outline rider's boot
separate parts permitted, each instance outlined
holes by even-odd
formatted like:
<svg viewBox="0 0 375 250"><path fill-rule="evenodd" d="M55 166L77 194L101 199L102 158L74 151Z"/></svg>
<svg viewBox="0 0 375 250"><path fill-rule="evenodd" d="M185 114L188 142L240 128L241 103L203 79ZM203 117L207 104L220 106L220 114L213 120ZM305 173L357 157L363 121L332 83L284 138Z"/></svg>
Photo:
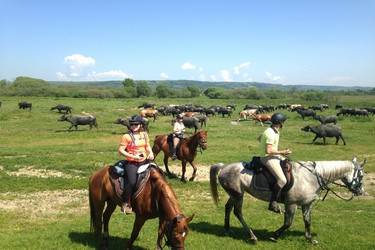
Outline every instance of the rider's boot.
<svg viewBox="0 0 375 250"><path fill-rule="evenodd" d="M276 213L282 213L282 212L281 208L277 202L279 199L282 188L280 187L278 186L280 185L275 184L275 185L272 192L271 199L270 203L269 204L268 210L272 211Z"/></svg>
<svg viewBox="0 0 375 250"><path fill-rule="evenodd" d="M172 160L176 160L177 158L176 153L176 149L174 146L172 156Z"/></svg>

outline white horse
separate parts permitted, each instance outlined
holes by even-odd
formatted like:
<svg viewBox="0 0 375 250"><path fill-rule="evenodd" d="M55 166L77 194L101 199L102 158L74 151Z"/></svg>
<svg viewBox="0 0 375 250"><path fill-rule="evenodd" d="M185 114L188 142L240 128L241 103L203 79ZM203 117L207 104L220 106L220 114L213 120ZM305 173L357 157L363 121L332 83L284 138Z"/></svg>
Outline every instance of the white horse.
<svg viewBox="0 0 375 250"><path fill-rule="evenodd" d="M363 179L364 174L363 169L366 159L359 164L355 156L352 161L327 161L305 162L292 162L292 172L294 176L294 184L288 192L282 193L282 202L285 206L284 223L278 230L276 230L270 240L276 242L280 235L291 226L293 218L298 206L301 206L305 227L305 238L313 244L317 246L318 242L313 238L310 231L311 219L311 210L313 201L318 198L319 193L323 190L330 190L328 184L340 179L351 192L354 196L364 194ZM230 197L225 206L225 216L224 227L230 234L230 214L233 208L235 215L239 220L249 235L251 241L255 244L258 240L251 229L244 220L242 214L243 197L245 192L261 200L269 201L271 197L271 191L265 190L255 190L251 184L254 173L250 170L244 168L243 162L238 162L227 165L220 163L211 166L210 171L210 178L211 194L216 205L218 205L218 195L217 180L221 185Z"/></svg>

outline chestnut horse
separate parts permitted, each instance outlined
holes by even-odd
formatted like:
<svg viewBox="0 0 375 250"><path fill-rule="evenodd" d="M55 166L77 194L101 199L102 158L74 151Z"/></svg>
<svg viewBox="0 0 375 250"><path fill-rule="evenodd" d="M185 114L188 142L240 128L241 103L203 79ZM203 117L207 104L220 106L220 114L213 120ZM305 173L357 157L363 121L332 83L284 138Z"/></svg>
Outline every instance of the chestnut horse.
<svg viewBox="0 0 375 250"><path fill-rule="evenodd" d="M207 131L198 130L197 132L192 135L192 136L181 141L180 145L177 148L177 157L182 163L182 175L181 180L185 182L186 165L188 161L193 168L193 172L192 176L188 181L193 181L196 176L197 167L194 161L197 153L197 148L199 147L203 150L207 149L208 145L207 144ZM171 147L174 142L169 142L168 137L172 137L166 133L162 135L158 135L155 137L154 144L152 149L155 159L160 151L164 151L164 164L168 175L171 174L168 167L168 160L172 155Z"/></svg>
<svg viewBox="0 0 375 250"><path fill-rule="evenodd" d="M132 207L135 214L135 219L130 239L128 242L126 249L131 249L140 231L146 220L159 217L159 225L156 249L162 249L162 243L164 235L166 236L166 245L174 249L184 249L184 242L189 232L188 224L192 219L194 215L186 219L177 200L176 195L159 168L152 167L149 178L143 190L132 203ZM121 206L121 198L119 198L110 180L109 169L114 166L108 166L92 174L89 183L89 197L91 220L90 230L95 233L99 238L101 247L107 250L109 243L109 232L108 227L110 218L117 206ZM101 230L104 226L104 232ZM105 212L103 211L106 204Z"/></svg>

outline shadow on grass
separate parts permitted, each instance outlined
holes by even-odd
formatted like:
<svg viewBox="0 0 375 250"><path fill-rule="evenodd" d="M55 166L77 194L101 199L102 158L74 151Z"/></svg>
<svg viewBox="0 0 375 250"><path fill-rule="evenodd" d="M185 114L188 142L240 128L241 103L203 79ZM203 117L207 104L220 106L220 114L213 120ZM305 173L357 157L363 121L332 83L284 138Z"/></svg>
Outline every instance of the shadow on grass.
<svg viewBox="0 0 375 250"><path fill-rule="evenodd" d="M69 238L72 242L80 244L84 246L88 246L97 249L101 249L99 242L93 233L85 232L70 232L69 234ZM115 236L110 236L109 245L109 249L115 250L118 249L125 249L127 243L129 239L127 238L122 238ZM132 249L139 250L143 250L148 249L150 248L137 247L135 244Z"/></svg>
<svg viewBox="0 0 375 250"><path fill-rule="evenodd" d="M250 242L249 237L246 232L244 228L240 227L231 227L231 232L232 233L228 234L223 225L217 225L205 222L197 222L199 223L189 222L189 230L199 232L205 234L210 234L219 237L229 237L236 240L246 241ZM258 241L270 241L269 238L273 235L274 231L269 231L265 229L252 229L254 233L258 239ZM283 240L284 238L293 237L304 237L304 232L298 231L287 230L280 236L279 240ZM277 227L275 230L279 228Z"/></svg>

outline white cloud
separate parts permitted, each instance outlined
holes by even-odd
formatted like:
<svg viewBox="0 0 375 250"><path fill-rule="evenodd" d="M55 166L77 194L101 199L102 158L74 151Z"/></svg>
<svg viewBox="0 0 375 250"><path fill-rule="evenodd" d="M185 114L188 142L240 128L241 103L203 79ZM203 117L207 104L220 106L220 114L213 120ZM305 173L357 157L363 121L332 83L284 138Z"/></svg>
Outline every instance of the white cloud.
<svg viewBox="0 0 375 250"><path fill-rule="evenodd" d="M251 62L248 61L246 62L241 63L239 66L234 66L233 71L235 72L233 73L239 75L242 68L243 69L248 68L251 63Z"/></svg>
<svg viewBox="0 0 375 250"><path fill-rule="evenodd" d="M80 76L85 76L87 73L88 68L94 67L96 62L94 61L96 60L91 57L86 57L82 55L78 54L72 54L74 55L67 56L64 58L64 62L68 67L67 73L62 73L60 71L60 76L62 74L66 76L67 75L70 77L75 78L82 77Z"/></svg>
<svg viewBox="0 0 375 250"><path fill-rule="evenodd" d="M328 81L329 82L335 84L340 83L344 83L349 81L350 79L351 78L340 76L333 76L335 77L331 77L327 79Z"/></svg>
<svg viewBox="0 0 375 250"><path fill-rule="evenodd" d="M248 62L245 62L239 65L241 66L238 67L242 68L246 68L250 66L251 62L247 61Z"/></svg>
<svg viewBox="0 0 375 250"><path fill-rule="evenodd" d="M240 74L240 67L239 66L235 66L233 70L234 70L234 74Z"/></svg>
<svg viewBox="0 0 375 250"><path fill-rule="evenodd" d="M228 70L221 70L220 72L221 76L224 81L232 81L230 77L230 74Z"/></svg>
<svg viewBox="0 0 375 250"><path fill-rule="evenodd" d="M284 78L280 76L275 76L271 73L267 71L265 73L268 80L276 81L280 81Z"/></svg>
<svg viewBox="0 0 375 250"><path fill-rule="evenodd" d="M198 71L202 73L203 71L203 67L200 67L199 66Z"/></svg>
<svg viewBox="0 0 375 250"><path fill-rule="evenodd" d="M211 75L210 77L212 81L217 81L217 77L215 75Z"/></svg>
<svg viewBox="0 0 375 250"><path fill-rule="evenodd" d="M90 79L97 80L109 80L120 79L129 78L129 75L128 75L120 70L109 70L111 71L103 72L97 72L93 71L90 73L89 73L87 77Z"/></svg>
<svg viewBox="0 0 375 250"><path fill-rule="evenodd" d="M197 68L189 62L185 62L181 67L181 69L185 70L189 70Z"/></svg>
<svg viewBox="0 0 375 250"><path fill-rule="evenodd" d="M163 71L160 75L161 78L167 79L170 77L164 72Z"/></svg>
<svg viewBox="0 0 375 250"><path fill-rule="evenodd" d="M57 72L56 75L59 80L66 80L67 78L65 74L61 72Z"/></svg>

